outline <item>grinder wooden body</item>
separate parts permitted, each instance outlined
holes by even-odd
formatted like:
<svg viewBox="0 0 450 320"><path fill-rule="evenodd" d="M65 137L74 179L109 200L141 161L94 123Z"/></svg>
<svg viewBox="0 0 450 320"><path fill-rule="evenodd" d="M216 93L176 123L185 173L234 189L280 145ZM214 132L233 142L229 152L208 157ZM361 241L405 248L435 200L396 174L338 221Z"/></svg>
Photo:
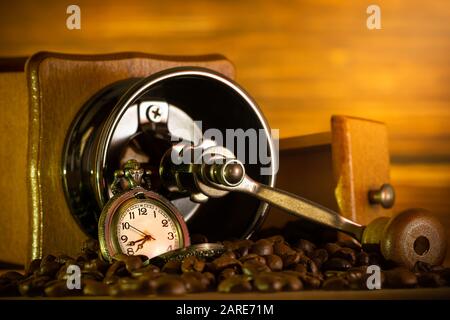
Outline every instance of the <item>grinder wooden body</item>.
<svg viewBox="0 0 450 320"><path fill-rule="evenodd" d="M214 70L230 78L234 78L234 67L227 59L219 55L188 57L176 57L131 53L86 56L49 53L39 53L29 58L24 71L23 60L14 60L13 64L3 63L4 69L12 72L0 73L0 127L2 131L0 149L1 158L0 169L3 174L0 180L0 223L1 227L0 240L0 261L4 263L24 265L28 259L40 257L44 254L62 252L73 255L79 251L80 245L86 237L71 215L64 196L61 175L61 156L66 134L71 123L86 101L104 87L119 80L136 77L145 77L162 70L179 66L200 66Z"/></svg>

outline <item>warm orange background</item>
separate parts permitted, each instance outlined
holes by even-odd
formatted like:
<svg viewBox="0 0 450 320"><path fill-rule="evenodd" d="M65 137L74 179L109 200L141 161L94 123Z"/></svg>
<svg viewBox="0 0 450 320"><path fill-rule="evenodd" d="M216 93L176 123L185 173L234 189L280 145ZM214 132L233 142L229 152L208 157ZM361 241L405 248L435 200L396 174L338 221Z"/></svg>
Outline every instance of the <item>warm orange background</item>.
<svg viewBox="0 0 450 320"><path fill-rule="evenodd" d="M376 2L382 9L382 30L369 31L366 27L366 9L373 1L330 0L288 1L147 1L24 1L17 0L0 2L0 56L26 56L41 50L77 53L101 53L123 51L138 51L163 54L189 54L222 53L234 62L237 70L237 79L259 103L273 128L280 128L281 137L285 137L328 130L330 115L343 114L372 118L386 122L389 126L392 161L392 179L398 194L397 209L419 206L431 209L450 223L450 97L450 2L446 0L421 1L417 0L381 0ZM66 7L72 3L81 6L81 30L71 31L66 29Z"/></svg>

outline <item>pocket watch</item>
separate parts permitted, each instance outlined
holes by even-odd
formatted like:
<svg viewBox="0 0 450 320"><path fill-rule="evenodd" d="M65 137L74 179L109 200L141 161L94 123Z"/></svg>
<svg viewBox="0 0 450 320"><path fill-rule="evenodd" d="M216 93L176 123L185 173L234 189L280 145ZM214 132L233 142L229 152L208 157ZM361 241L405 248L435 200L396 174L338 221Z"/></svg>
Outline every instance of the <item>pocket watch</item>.
<svg viewBox="0 0 450 320"><path fill-rule="evenodd" d="M144 255L150 259L166 252L190 246L190 240L187 226L177 208L161 195L143 187L146 183L147 174L136 160L129 160L124 166L122 170L115 170L114 180L111 186L111 190L114 196L109 200L102 210L99 221L98 229L100 248L104 259L111 261L116 254L136 255Z"/></svg>

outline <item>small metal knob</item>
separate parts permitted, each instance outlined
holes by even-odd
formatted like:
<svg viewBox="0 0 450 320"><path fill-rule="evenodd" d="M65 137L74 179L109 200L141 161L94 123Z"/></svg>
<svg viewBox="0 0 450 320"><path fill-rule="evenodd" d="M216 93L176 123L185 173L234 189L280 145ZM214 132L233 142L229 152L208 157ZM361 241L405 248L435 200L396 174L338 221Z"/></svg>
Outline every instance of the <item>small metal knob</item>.
<svg viewBox="0 0 450 320"><path fill-rule="evenodd" d="M395 202L395 191L392 185L388 184L384 184L377 190L373 190L369 191L368 198L369 196L369 202L372 204L377 204L381 205L384 209L392 208Z"/></svg>

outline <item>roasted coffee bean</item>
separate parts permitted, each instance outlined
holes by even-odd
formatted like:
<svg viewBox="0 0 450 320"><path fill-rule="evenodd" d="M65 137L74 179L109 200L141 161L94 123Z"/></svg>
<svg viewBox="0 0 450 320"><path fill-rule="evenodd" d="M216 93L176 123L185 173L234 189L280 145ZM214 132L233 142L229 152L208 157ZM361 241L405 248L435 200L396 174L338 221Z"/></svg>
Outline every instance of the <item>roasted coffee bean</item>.
<svg viewBox="0 0 450 320"><path fill-rule="evenodd" d="M296 277L300 279L300 277L304 275L303 273L293 270L285 270L281 272L281 273L285 275L292 276Z"/></svg>
<svg viewBox="0 0 450 320"><path fill-rule="evenodd" d="M295 268L295 267L298 263L299 262L302 255L302 254L299 253L294 251L294 253L281 256L283 263L284 268L288 269L289 268Z"/></svg>
<svg viewBox="0 0 450 320"><path fill-rule="evenodd" d="M145 294L147 293L145 285L145 283L136 279L128 278L121 278L117 283L109 288L109 294L113 296L136 296L140 295Z"/></svg>
<svg viewBox="0 0 450 320"><path fill-rule="evenodd" d="M217 273L217 269L216 271L215 266L212 262L206 261L205 264L204 272L210 272L214 274Z"/></svg>
<svg viewBox="0 0 450 320"><path fill-rule="evenodd" d="M285 280L280 276L274 273L265 273L257 275L256 275L253 280L253 284L255 288L259 291L264 292L272 292L281 291L283 288L285 284Z"/></svg>
<svg viewBox="0 0 450 320"><path fill-rule="evenodd" d="M160 272L160 271L159 267L150 264L146 266L132 271L131 274L134 277L140 277L149 274L156 273Z"/></svg>
<svg viewBox="0 0 450 320"><path fill-rule="evenodd" d="M317 249L312 253L310 258L320 267L323 263L327 261L329 257L328 253L326 249L320 248L322 249Z"/></svg>
<svg viewBox="0 0 450 320"><path fill-rule="evenodd" d="M446 285L449 286L450 284L450 268L445 268L445 269L438 271L437 271L442 278L446 281Z"/></svg>
<svg viewBox="0 0 450 320"><path fill-rule="evenodd" d="M186 288L184 282L180 277L174 276L166 276L164 277L158 278L157 282L156 293L162 295L183 295L187 293Z"/></svg>
<svg viewBox="0 0 450 320"><path fill-rule="evenodd" d="M402 267L399 267L385 272L386 278L386 286L390 288L410 288L414 287L418 284L418 280L416 275L412 272L407 269Z"/></svg>
<svg viewBox="0 0 450 320"><path fill-rule="evenodd" d="M25 278L21 273L14 271L10 271L3 273L0 277L0 282L4 281L5 280L8 282L16 283L19 281L24 279Z"/></svg>
<svg viewBox="0 0 450 320"><path fill-rule="evenodd" d="M299 277L306 289L316 289L320 288L321 284L321 280L317 277L306 274L300 274L300 276Z"/></svg>
<svg viewBox="0 0 450 320"><path fill-rule="evenodd" d="M177 260L170 260L163 266L162 271L171 274L176 274L180 272L181 270L181 262Z"/></svg>
<svg viewBox="0 0 450 320"><path fill-rule="evenodd" d="M201 272L204 270L205 266L205 262L204 260L194 256L190 256L185 258L184 258L181 264L181 271L184 272L193 272L191 271Z"/></svg>
<svg viewBox="0 0 450 320"><path fill-rule="evenodd" d="M282 273L283 279L285 280L284 283L283 290L290 291L298 291L303 289L303 285L302 281L298 278L298 276L291 275L284 273Z"/></svg>
<svg viewBox="0 0 450 320"><path fill-rule="evenodd" d="M424 287L430 288L441 287L446 285L446 283L445 279L443 279L439 273L431 272L423 272L418 274L417 278L419 286Z"/></svg>
<svg viewBox="0 0 450 320"><path fill-rule="evenodd" d="M139 278L138 280L142 283L143 289L145 292L145 294L156 294L156 290L158 286L158 279L167 275L160 275L157 277L152 277L144 276Z"/></svg>
<svg viewBox="0 0 450 320"><path fill-rule="evenodd" d="M90 260L86 255L82 254L82 255L77 256L75 260L75 264L77 264L80 268L84 268L84 265Z"/></svg>
<svg viewBox="0 0 450 320"><path fill-rule="evenodd" d="M72 272L69 273L67 269L71 266L73 265L77 265L72 261L68 261L70 262L66 262L63 266L61 266L55 276L56 279L61 280L65 280L70 276L72 275Z"/></svg>
<svg viewBox="0 0 450 320"><path fill-rule="evenodd" d="M75 263L75 259L74 258L64 254L60 254L62 255L58 255L55 260L56 262L62 265L68 263L66 262L71 262Z"/></svg>
<svg viewBox="0 0 450 320"><path fill-rule="evenodd" d="M255 242L251 247L249 252L252 253L262 256L267 255L273 254L273 245L271 241L264 239L262 239Z"/></svg>
<svg viewBox="0 0 450 320"><path fill-rule="evenodd" d="M52 279L48 276L38 276L34 277L31 277L19 282L18 287L20 294L24 296L39 296L44 294L44 290L47 284Z"/></svg>
<svg viewBox="0 0 450 320"><path fill-rule="evenodd" d="M252 275L256 275L262 272L269 272L271 271L267 265L259 262L255 260L251 260L246 262L245 262L242 267L242 273L252 276Z"/></svg>
<svg viewBox="0 0 450 320"><path fill-rule="evenodd" d="M20 293L18 289L18 283L24 279L25 278L22 274L15 271L10 271L5 273L0 276L0 296L16 296L20 295Z"/></svg>
<svg viewBox="0 0 450 320"><path fill-rule="evenodd" d="M302 250L305 254L309 256L312 255L315 250L315 245L311 242L307 240L303 239L301 239L296 243L295 248Z"/></svg>
<svg viewBox="0 0 450 320"><path fill-rule="evenodd" d="M275 235L267 238L265 239L269 241L273 244L278 243L283 243L285 241L283 236L279 235Z"/></svg>
<svg viewBox="0 0 450 320"><path fill-rule="evenodd" d="M361 266L359 267L353 267L348 270L347 270L346 274L347 278L351 281L354 280L358 280L363 278L367 273L367 267L365 266Z"/></svg>
<svg viewBox="0 0 450 320"><path fill-rule="evenodd" d="M350 263L352 265L354 265L356 261L356 255L353 249L346 247L345 247L336 251L332 256L332 258L340 258L344 259Z"/></svg>
<svg viewBox="0 0 450 320"><path fill-rule="evenodd" d="M38 276L45 276L54 277L60 269L61 265L54 260L52 261L42 262L40 268L34 273Z"/></svg>
<svg viewBox="0 0 450 320"><path fill-rule="evenodd" d="M244 257L244 256L248 255L248 254L250 250L250 246L242 246L234 251L236 258Z"/></svg>
<svg viewBox="0 0 450 320"><path fill-rule="evenodd" d="M339 277L344 276L346 275L346 271L341 271L331 270L329 271L325 271L323 274L325 278L327 278L339 276Z"/></svg>
<svg viewBox="0 0 450 320"><path fill-rule="evenodd" d="M327 251L330 256L332 255L342 247L335 243L327 243L326 245L325 243L324 249L327 250Z"/></svg>
<svg viewBox="0 0 450 320"><path fill-rule="evenodd" d="M82 272L81 276L83 280L88 279L99 281L101 281L104 279L104 275L101 272L97 271L82 271Z"/></svg>
<svg viewBox="0 0 450 320"><path fill-rule="evenodd" d="M120 277L116 275L112 275L114 276L105 276L104 280L103 278L103 283L108 284L106 285L111 285L115 284L119 281Z"/></svg>
<svg viewBox="0 0 450 320"><path fill-rule="evenodd" d="M100 248L98 240L90 238L91 239L87 239L83 244L82 248L82 252L88 256L88 258L93 259L97 257Z"/></svg>
<svg viewBox="0 0 450 320"><path fill-rule="evenodd" d="M247 292L252 290L252 286L250 282L251 277L244 275L236 275L228 278L220 282L218 286L218 291L221 292L227 293L232 292Z"/></svg>
<svg viewBox="0 0 450 320"><path fill-rule="evenodd" d="M83 283L83 293L84 295L93 296L105 296L109 295L109 287L107 284L93 280L84 280Z"/></svg>
<svg viewBox="0 0 450 320"><path fill-rule="evenodd" d="M53 255L50 254L41 259L41 265L39 266L41 266L50 262L54 262L56 259L57 258Z"/></svg>
<svg viewBox="0 0 450 320"><path fill-rule="evenodd" d="M273 246L273 253L281 257L286 255L295 254L296 252L295 250L290 247L290 246L283 242L275 242Z"/></svg>
<svg viewBox="0 0 450 320"><path fill-rule="evenodd" d="M218 281L220 282L227 278L228 278L237 274L236 270L233 268L227 268L222 271L218 277Z"/></svg>
<svg viewBox="0 0 450 320"><path fill-rule="evenodd" d="M32 274L38 270L39 270L42 260L40 259L33 259L28 266L27 271L26 269L25 275L28 276Z"/></svg>
<svg viewBox="0 0 450 320"><path fill-rule="evenodd" d="M296 267L296 270L300 271L304 269L301 268L297 266L300 265L304 265L305 267L306 272L313 274L318 274L319 272L319 270L317 266L314 261L306 256L301 256Z"/></svg>
<svg viewBox="0 0 450 320"><path fill-rule="evenodd" d="M261 264L266 264L266 259L263 257L259 255L252 253L249 254L245 256L240 258L239 261L242 263L244 263L248 261L255 261Z"/></svg>
<svg viewBox="0 0 450 320"><path fill-rule="evenodd" d="M353 266L346 260L341 258L331 258L324 263L322 267L324 271L332 270L343 271L347 270Z"/></svg>
<svg viewBox="0 0 450 320"><path fill-rule="evenodd" d="M350 285L349 284L348 280L343 277L335 276L336 277L331 277L325 280L322 286L322 289L327 290L343 290L348 289Z"/></svg>
<svg viewBox="0 0 450 320"><path fill-rule="evenodd" d="M294 271L304 274L308 273L307 268L306 264L297 264L294 269Z"/></svg>
<svg viewBox="0 0 450 320"><path fill-rule="evenodd" d="M417 261L413 268L413 272L428 272L432 271L433 268L432 265L429 264L425 262L421 261Z"/></svg>
<svg viewBox="0 0 450 320"><path fill-rule="evenodd" d="M216 282L215 275L210 272L203 272L203 276L208 280L209 284L210 287L214 285Z"/></svg>
<svg viewBox="0 0 450 320"><path fill-rule="evenodd" d="M84 271L98 271L104 274L105 274L109 266L109 264L103 260L99 258L96 258L84 263L83 268Z"/></svg>
<svg viewBox="0 0 450 320"><path fill-rule="evenodd" d="M51 297L77 296L81 295L83 291L81 289L76 288L70 289L67 284L67 281L63 280L55 280L54 282L48 283L44 291L46 296Z"/></svg>
<svg viewBox="0 0 450 320"><path fill-rule="evenodd" d="M127 271L125 263L122 261L116 261L112 263L108 269L105 275L105 280L109 279L113 279L115 277L120 277L129 276L129 272Z"/></svg>
<svg viewBox="0 0 450 320"><path fill-rule="evenodd" d="M365 266L364 268L352 268L348 270L345 276L348 282L351 289L364 289L366 284L367 274Z"/></svg>
<svg viewBox="0 0 450 320"><path fill-rule="evenodd" d="M239 268L241 267L241 263L239 260L226 257L220 257L213 260L212 265L213 269L216 271L221 271L227 268Z"/></svg>
<svg viewBox="0 0 450 320"><path fill-rule="evenodd" d="M181 275L181 277L184 282L187 292L202 292L207 290L209 286L209 280L205 277L204 277L202 273L193 271L195 272L186 272Z"/></svg>
<svg viewBox="0 0 450 320"><path fill-rule="evenodd" d="M355 266L365 266L369 265L370 261L369 256L367 253L362 251L356 254L356 259Z"/></svg>
<svg viewBox="0 0 450 320"><path fill-rule="evenodd" d="M273 255L268 255L264 257L267 266L273 271L281 271L283 268L283 260L277 255L271 254Z"/></svg>
<svg viewBox="0 0 450 320"><path fill-rule="evenodd" d="M141 257L139 256L127 256L124 260L127 271L131 273L133 271L142 267L143 266L143 262Z"/></svg>
<svg viewBox="0 0 450 320"><path fill-rule="evenodd" d="M235 252L231 251L227 251L225 252L220 256L222 257L231 259L235 259L237 258Z"/></svg>

